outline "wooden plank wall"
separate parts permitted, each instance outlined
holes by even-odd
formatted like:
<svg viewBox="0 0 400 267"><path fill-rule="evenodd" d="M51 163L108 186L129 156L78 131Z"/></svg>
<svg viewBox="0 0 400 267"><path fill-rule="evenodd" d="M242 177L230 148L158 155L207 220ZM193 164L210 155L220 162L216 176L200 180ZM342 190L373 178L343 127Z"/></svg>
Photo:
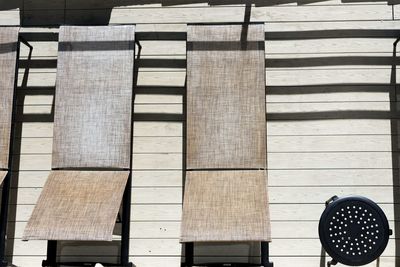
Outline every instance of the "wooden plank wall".
<svg viewBox="0 0 400 267"><path fill-rule="evenodd" d="M246 7L240 3L210 7L200 1L184 5L161 6L160 1L36 0L0 1L0 23L6 25L16 23L21 19L24 26L23 35L35 46L31 60L27 62L28 50L23 47L18 90L18 134L11 205L8 255L15 265L24 267L39 266L45 254L47 244L42 241L21 242L21 234L40 192L50 168L57 37L57 24L70 24L137 23L138 36L143 46L141 57L135 106L133 208L130 258L137 267L178 267L183 253L178 241L180 223L182 196L183 123L184 117L182 101L185 89L185 24L193 22L240 22L246 20L266 22L266 57L268 129L268 159L273 241L271 245L271 255L276 267L296 266L303 267L324 266L327 259L321 249L317 233L318 219L324 207L322 203L332 195L362 194L378 202L387 214L392 228L400 219L399 160L398 129L399 116L395 91L396 73L393 69L393 43L400 34L399 8L390 6L385 2L342 1L338 0L290 2L280 5L275 1L262 1L269 6ZM114 260L118 254L118 243L77 243L65 242L58 250L64 260ZM196 248L197 260L223 260L230 257L244 262L257 260L257 245L242 244L226 246L221 245L203 245ZM400 266L400 233L396 232L380 260L368 266Z"/></svg>

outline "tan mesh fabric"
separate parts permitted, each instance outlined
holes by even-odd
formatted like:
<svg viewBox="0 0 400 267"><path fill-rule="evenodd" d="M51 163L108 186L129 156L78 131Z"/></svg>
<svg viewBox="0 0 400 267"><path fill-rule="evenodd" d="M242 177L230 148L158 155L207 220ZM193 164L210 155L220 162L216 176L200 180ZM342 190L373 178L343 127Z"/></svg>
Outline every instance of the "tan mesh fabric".
<svg viewBox="0 0 400 267"><path fill-rule="evenodd" d="M254 24L246 26L236 25L198 25L188 26L187 63L187 169L218 168L266 168L266 162L265 67L264 44L265 35L263 25Z"/></svg>
<svg viewBox="0 0 400 267"><path fill-rule="evenodd" d="M269 209L267 191L267 180L266 171L251 170L247 171L192 171L186 172L186 180L181 231L181 242L199 242L236 241L270 241L270 224Z"/></svg>
<svg viewBox="0 0 400 267"><path fill-rule="evenodd" d="M10 140L10 135L12 119L13 100L15 81L16 67L19 27L0 27L0 169L7 169L8 167Z"/></svg>
<svg viewBox="0 0 400 267"><path fill-rule="evenodd" d="M133 87L134 42L135 26L80 27L76 26L66 26L60 28L55 105L55 116L53 154L53 168L78 167L103 167L130 168L132 95Z"/></svg>
<svg viewBox="0 0 400 267"><path fill-rule="evenodd" d="M113 230L116 220L129 174L129 171L52 171L50 174L23 234L23 240L33 239L54 240L96 240L111 241Z"/></svg>
<svg viewBox="0 0 400 267"><path fill-rule="evenodd" d="M8 172L6 171L0 171L0 186L2 184L4 180L7 175Z"/></svg>

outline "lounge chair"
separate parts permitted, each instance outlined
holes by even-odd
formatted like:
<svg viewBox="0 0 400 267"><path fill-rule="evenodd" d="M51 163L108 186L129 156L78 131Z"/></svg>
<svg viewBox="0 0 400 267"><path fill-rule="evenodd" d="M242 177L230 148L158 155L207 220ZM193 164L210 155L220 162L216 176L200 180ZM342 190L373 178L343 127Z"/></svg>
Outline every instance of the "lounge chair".
<svg viewBox="0 0 400 267"><path fill-rule="evenodd" d="M184 266L193 266L193 244L199 242L261 242L261 262L258 266L273 266L269 261L268 243L270 239L270 223L267 191L266 154L265 66L264 42L264 24L226 25L189 25L187 35L187 142L186 175L181 232L181 242L186 244Z"/></svg>
<svg viewBox="0 0 400 267"><path fill-rule="evenodd" d="M0 266L8 266L5 257L5 252L8 212L9 196L11 180L13 142L14 136L14 129L13 122L15 122L15 109L17 77L18 69L19 47L20 41L26 44L32 51L32 48L26 41L19 37L19 27L3 27L0 27L0 185L2 185L2 193L0 217Z"/></svg>
<svg viewBox="0 0 400 267"><path fill-rule="evenodd" d="M121 256L119 266L133 266L129 262L129 237L132 154L132 120L135 37L135 25L120 26L61 26L59 34L59 48L56 87L52 169L23 234L23 240L48 240L47 259L43 262L43 266L58 266L56 255L57 247L56 240L113 241L113 231L122 201L122 217Z"/></svg>

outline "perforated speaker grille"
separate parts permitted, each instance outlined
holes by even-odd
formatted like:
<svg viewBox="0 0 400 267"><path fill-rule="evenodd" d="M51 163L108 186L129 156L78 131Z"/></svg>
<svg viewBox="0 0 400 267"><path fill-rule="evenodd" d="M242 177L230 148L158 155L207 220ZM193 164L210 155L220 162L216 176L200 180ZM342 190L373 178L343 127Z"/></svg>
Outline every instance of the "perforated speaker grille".
<svg viewBox="0 0 400 267"><path fill-rule="evenodd" d="M320 219L319 230L320 239L323 246L327 253L335 260L344 264L355 266L363 265L371 262L381 255L387 245L389 237L391 233L386 216L376 203L364 197L348 197L340 198L334 197L332 202L328 204Z"/></svg>

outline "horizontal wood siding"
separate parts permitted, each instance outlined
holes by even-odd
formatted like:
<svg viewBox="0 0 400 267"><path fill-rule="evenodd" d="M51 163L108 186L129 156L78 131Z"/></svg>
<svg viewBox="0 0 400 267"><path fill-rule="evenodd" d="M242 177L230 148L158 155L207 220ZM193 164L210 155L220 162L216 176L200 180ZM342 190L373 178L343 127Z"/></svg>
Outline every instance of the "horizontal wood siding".
<svg viewBox="0 0 400 267"><path fill-rule="evenodd" d="M276 266L321 267L329 258L322 252L317 232L319 217L324 208L323 202L333 195L361 194L378 202L389 218L391 227L396 230L400 222L399 152L398 133L400 116L394 90L393 43L400 34L399 7L393 7L384 2L353 2L334 0L316 2L301 0L279 5L275 2L250 8L240 4L217 5L211 7L205 3L161 6L160 1L139 1L17 0L0 2L0 24L5 25L23 23L22 33L34 47L31 60L27 61L28 49L22 45L21 66L19 71L17 148L14 153L13 182L10 206L8 254L14 265L25 267L39 267L46 252L46 241L21 242L22 233L50 170L53 122L52 106L54 101L57 52L58 24L101 24L136 23L139 38L143 46L139 68L137 95L135 100L134 151L134 171L132 199L131 244L131 261L138 267L179 267L183 254L179 238L182 203L182 170L185 138L183 134L183 105L186 69L186 23L205 22L241 22L245 20L266 22L266 87L268 167L272 225L271 257ZM81 243L63 242L58 252L64 260L116 261L118 253L118 241L111 243ZM235 259L244 262L258 260L258 246L254 244L237 244L232 246L214 245L201 245L196 247L196 261L219 261ZM379 262L379 267L394 267L399 260L400 232L396 231ZM121 225L117 225L115 240ZM367 266L378 266L376 261Z"/></svg>

